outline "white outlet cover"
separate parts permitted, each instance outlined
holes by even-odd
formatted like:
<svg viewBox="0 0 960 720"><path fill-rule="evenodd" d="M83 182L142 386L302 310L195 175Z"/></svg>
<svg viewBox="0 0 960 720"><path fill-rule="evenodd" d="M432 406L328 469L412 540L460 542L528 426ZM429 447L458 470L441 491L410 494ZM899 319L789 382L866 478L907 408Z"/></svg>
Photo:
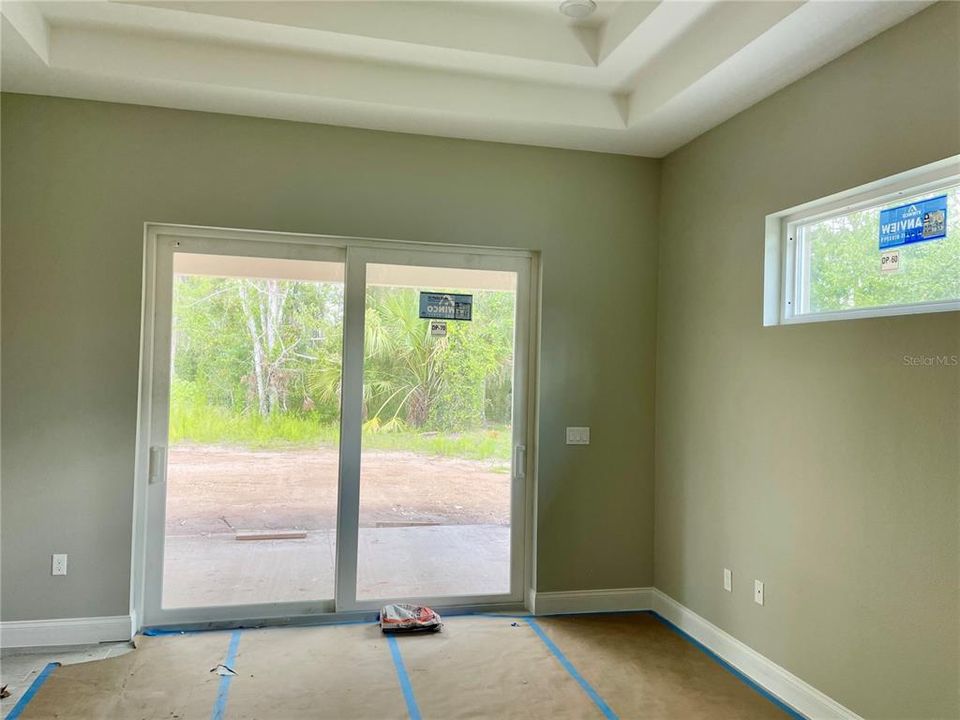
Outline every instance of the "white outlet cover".
<svg viewBox="0 0 960 720"><path fill-rule="evenodd" d="M730 569L724 568L723 573L723 589L728 592L732 592L732 572Z"/></svg>
<svg viewBox="0 0 960 720"><path fill-rule="evenodd" d="M590 445L590 427L566 427L566 445Z"/></svg>
<svg viewBox="0 0 960 720"><path fill-rule="evenodd" d="M759 605L764 605L764 583L759 580L755 580L754 598L755 602Z"/></svg>
<svg viewBox="0 0 960 720"><path fill-rule="evenodd" d="M53 554L51 564L51 574L55 576L63 576L67 575L67 554Z"/></svg>

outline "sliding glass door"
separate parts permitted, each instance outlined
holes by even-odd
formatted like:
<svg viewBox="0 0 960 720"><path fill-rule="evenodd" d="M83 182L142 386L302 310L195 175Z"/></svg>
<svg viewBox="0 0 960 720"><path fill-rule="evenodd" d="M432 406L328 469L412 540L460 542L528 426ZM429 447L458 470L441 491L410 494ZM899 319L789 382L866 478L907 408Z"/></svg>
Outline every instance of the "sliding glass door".
<svg viewBox="0 0 960 720"><path fill-rule="evenodd" d="M345 387L351 390L344 403L343 467L341 509L342 544L339 556L338 608L374 609L386 601L407 600L442 605L521 601L524 578L526 499L527 391L530 315L530 261L528 257L418 249L360 248L349 250Z"/></svg>
<svg viewBox="0 0 960 720"><path fill-rule="evenodd" d="M377 608L385 602L405 600L447 605L515 603L523 599L528 495L526 468L531 259L520 253L490 253L322 238L179 228L155 228L149 236L141 453L145 499L142 606L146 625L239 621Z"/></svg>

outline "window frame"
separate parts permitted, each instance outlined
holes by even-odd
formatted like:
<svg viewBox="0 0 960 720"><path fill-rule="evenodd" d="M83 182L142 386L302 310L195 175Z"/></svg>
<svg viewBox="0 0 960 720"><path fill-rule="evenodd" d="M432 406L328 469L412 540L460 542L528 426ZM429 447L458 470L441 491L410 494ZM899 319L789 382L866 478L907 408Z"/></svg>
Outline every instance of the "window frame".
<svg viewBox="0 0 960 720"><path fill-rule="evenodd" d="M927 194L960 185L960 154L936 162L769 215L766 219L766 242L764 262L764 291L763 324L767 326L940 312L960 311L960 299L889 305L814 313L801 311L810 299L803 294L808 284L802 276L810 267L799 260L804 245L797 230L803 226L876 206L891 205L897 200Z"/></svg>

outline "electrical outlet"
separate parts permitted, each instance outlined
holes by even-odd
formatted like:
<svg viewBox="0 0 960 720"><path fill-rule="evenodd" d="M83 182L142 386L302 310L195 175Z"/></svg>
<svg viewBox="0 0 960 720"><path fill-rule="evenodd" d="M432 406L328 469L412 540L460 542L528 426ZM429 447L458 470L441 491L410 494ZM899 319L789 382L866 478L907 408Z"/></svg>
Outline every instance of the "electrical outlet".
<svg viewBox="0 0 960 720"><path fill-rule="evenodd" d="M732 592L732 572L730 569L724 568L723 573L723 589L728 592Z"/></svg>
<svg viewBox="0 0 960 720"><path fill-rule="evenodd" d="M63 576L67 575L67 564L68 558L67 554L52 554L52 561L51 574L55 576Z"/></svg>
<svg viewBox="0 0 960 720"><path fill-rule="evenodd" d="M590 427L566 427L566 445L590 445Z"/></svg>
<svg viewBox="0 0 960 720"><path fill-rule="evenodd" d="M755 580L754 595L754 601L759 605L764 605L764 583L759 580Z"/></svg>

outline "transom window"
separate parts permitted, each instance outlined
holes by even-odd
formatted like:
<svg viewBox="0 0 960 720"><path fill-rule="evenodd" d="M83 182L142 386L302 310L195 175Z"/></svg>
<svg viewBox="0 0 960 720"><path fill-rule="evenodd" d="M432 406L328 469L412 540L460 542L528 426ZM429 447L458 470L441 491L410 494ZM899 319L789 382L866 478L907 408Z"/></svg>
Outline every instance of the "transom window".
<svg viewBox="0 0 960 720"><path fill-rule="evenodd" d="M960 310L960 159L953 158L767 217L764 324L772 324L952 310Z"/></svg>

